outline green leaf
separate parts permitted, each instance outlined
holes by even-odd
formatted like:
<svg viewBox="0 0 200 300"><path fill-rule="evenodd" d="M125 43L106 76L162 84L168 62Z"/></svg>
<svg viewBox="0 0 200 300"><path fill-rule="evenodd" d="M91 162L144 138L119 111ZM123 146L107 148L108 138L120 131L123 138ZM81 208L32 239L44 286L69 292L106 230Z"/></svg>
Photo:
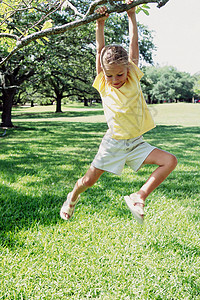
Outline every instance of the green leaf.
<svg viewBox="0 0 200 300"><path fill-rule="evenodd" d="M49 38L45 37L42 38L47 41L48 42L49 42Z"/></svg>
<svg viewBox="0 0 200 300"><path fill-rule="evenodd" d="M15 27L16 30L17 28L17 32L18 31L23 35L24 34L19 28Z"/></svg>
<svg viewBox="0 0 200 300"><path fill-rule="evenodd" d="M147 9L151 9L150 8L147 4L143 4L142 7Z"/></svg>
<svg viewBox="0 0 200 300"><path fill-rule="evenodd" d="M148 8L149 10L150 8L148 5L144 4L140 6L137 6L136 9L136 14L137 14L141 11L143 11L146 15L150 15L149 14Z"/></svg>
<svg viewBox="0 0 200 300"><path fill-rule="evenodd" d="M44 46L44 43L39 39L37 39L36 42L41 45Z"/></svg>
<svg viewBox="0 0 200 300"><path fill-rule="evenodd" d="M44 30L50 28L52 28L52 20L50 19L51 20L47 20L44 24L41 30L43 31Z"/></svg>
<svg viewBox="0 0 200 300"><path fill-rule="evenodd" d="M145 10L146 9L141 10L147 15L149 15L149 11Z"/></svg>
<svg viewBox="0 0 200 300"><path fill-rule="evenodd" d="M137 6L136 9L136 14L137 14L142 10L141 7Z"/></svg>

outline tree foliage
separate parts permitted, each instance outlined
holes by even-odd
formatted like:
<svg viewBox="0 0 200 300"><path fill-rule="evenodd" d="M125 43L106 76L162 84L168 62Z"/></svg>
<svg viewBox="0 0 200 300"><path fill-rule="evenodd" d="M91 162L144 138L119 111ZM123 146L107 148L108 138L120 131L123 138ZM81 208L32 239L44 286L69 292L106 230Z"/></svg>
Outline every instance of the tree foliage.
<svg viewBox="0 0 200 300"><path fill-rule="evenodd" d="M38 64L33 78L32 79L32 87L46 98L56 101L57 105L57 112L61 111L61 101L63 98L67 98L71 100L76 99L83 100L87 105L87 101L97 98L97 94L91 87L92 81L95 75L95 60L94 41L94 36L92 29L88 27L78 31L73 30L66 36L52 37L44 50L45 60Z"/></svg>
<svg viewBox="0 0 200 300"><path fill-rule="evenodd" d="M200 98L200 74L195 74L194 77L195 78L194 91L195 97Z"/></svg>
<svg viewBox="0 0 200 300"><path fill-rule="evenodd" d="M0 14L0 26L1 34L0 32L1 43L7 46L7 51L10 53L3 58L0 64L4 63L18 51L36 39L41 44L41 38L48 40L47 36L63 33L72 29L89 23L99 18L100 15L95 13L96 6L104 4L108 6L108 13L116 12L120 13L125 11L132 7L141 5L137 11L143 10L146 14L148 8L147 3L157 3L159 8L164 5L170 0L136 0L128 5L123 2L125 1L115 0L97 0L93 1L89 0L88 1L82 0L81 1L55 0L44 1L26 0L21 1L19 0L6 0L1 1ZM58 25L54 23L54 16L56 11L59 11L60 15L66 16L66 21L64 25ZM23 24L23 18L25 12L29 14L31 22ZM20 26L15 21L20 19L22 21Z"/></svg>
<svg viewBox="0 0 200 300"><path fill-rule="evenodd" d="M1 125L5 127L12 127L13 125L11 119L11 114L12 104L16 104L17 98L16 100L16 95L21 93L21 87L25 82L29 83L28 82L33 75L35 71L35 67L38 62L42 59L41 54L39 50L39 45L32 45L30 53L30 46L25 49L20 50L18 54L13 56L8 62L0 67L0 106L2 110L2 121ZM3 52L3 48L0 47L0 58ZM34 57L31 52L38 53Z"/></svg>
<svg viewBox="0 0 200 300"><path fill-rule="evenodd" d="M145 96L149 103L154 103L166 101L176 101L180 100L187 101L191 101L194 94L194 88L195 78L188 73L179 71L175 68L171 66L166 66L164 67L145 67L144 70L145 76L142 82L142 86Z"/></svg>

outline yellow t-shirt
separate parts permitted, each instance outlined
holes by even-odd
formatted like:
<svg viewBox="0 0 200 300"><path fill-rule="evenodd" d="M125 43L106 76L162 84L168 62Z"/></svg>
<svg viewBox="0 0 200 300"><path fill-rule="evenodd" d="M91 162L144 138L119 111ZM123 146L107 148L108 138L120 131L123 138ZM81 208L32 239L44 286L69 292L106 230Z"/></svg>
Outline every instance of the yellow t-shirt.
<svg viewBox="0 0 200 300"><path fill-rule="evenodd" d="M95 79L93 85L99 92L101 96L104 110L105 117L110 131L113 139L129 139L137 137L143 134L156 126L150 112L145 101L142 93L140 84L140 80L144 74L133 62L130 62L130 67L128 72L127 79L123 86L118 89L113 87L105 81L104 73L100 72Z"/></svg>

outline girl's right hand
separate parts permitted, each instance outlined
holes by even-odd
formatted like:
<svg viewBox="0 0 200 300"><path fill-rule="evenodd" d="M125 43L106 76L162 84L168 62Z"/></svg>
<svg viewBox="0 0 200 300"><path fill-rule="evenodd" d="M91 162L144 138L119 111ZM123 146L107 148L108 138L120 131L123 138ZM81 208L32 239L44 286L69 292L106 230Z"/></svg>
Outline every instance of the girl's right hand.
<svg viewBox="0 0 200 300"><path fill-rule="evenodd" d="M105 16L100 17L97 21L105 21L109 16L109 14L105 11L107 11L107 7L105 6L103 6L101 7L96 10L95 9L95 13L100 14Z"/></svg>

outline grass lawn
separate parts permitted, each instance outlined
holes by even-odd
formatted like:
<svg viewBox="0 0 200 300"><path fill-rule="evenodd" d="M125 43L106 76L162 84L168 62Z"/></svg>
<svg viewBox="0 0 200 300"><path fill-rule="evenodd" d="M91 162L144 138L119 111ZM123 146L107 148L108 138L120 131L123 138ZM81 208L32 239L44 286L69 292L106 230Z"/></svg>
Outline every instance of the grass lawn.
<svg viewBox="0 0 200 300"><path fill-rule="evenodd" d="M150 195L146 203L144 226L139 225L135 222L124 201L122 196L138 190L153 170L153 166L145 166L136 174L126 166L120 177L108 173L104 174L94 187L82 194L71 221L66 222L60 219L59 213L62 203L78 178L84 175L98 149L99 144L107 127L100 107L84 109L72 106L65 106L62 114L53 114L55 107L41 107L16 109L13 113L13 122L18 127L8 130L5 136L0 138L0 178L1 203L0 210L0 299L10 300L21 299L56 299L105 299L109 300L150 299L200 299L200 230L199 226L200 186L200 104L164 104L150 107L158 125L155 129L145 134L145 140L176 155L179 163L176 169L161 186Z"/></svg>

